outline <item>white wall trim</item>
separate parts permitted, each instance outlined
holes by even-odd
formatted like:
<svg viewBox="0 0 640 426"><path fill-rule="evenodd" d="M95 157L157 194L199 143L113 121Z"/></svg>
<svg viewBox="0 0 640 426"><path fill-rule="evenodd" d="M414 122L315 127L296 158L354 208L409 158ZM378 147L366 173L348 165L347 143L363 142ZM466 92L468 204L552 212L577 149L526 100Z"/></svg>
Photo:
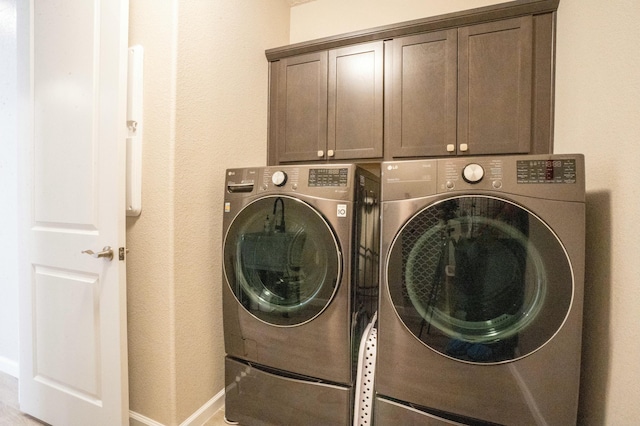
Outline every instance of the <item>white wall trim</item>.
<svg viewBox="0 0 640 426"><path fill-rule="evenodd" d="M212 398L196 411L179 426L199 426L203 424L212 417L217 412L224 407L224 389L222 389ZM165 426L165 425L131 410L129 413L130 420L134 422L130 424L138 424L146 426Z"/></svg>
<svg viewBox="0 0 640 426"><path fill-rule="evenodd" d="M18 362L12 360L5 357L0 356L0 372L2 372L12 376L18 379L19 373L19 367Z"/></svg>

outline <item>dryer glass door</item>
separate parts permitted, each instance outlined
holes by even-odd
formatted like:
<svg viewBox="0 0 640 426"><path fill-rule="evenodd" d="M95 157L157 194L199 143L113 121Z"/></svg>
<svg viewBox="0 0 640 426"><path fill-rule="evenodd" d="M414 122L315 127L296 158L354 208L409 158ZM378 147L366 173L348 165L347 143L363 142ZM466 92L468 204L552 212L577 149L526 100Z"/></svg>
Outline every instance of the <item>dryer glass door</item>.
<svg viewBox="0 0 640 426"><path fill-rule="evenodd" d="M391 298L397 313L411 333L429 347L446 356L471 363L499 363L523 357L541 348L561 328L569 311L573 295L573 276L565 250L556 236L542 220L522 207L506 200L482 196L463 196L449 199L436 203L419 212L406 222L392 243L387 261L387 281Z"/></svg>
<svg viewBox="0 0 640 426"><path fill-rule="evenodd" d="M330 302L340 280L341 253L332 229L322 216L313 208L299 199L283 196L270 196L256 200L241 210L231 224L224 241L224 271L227 282L239 303L254 316L263 321L280 326L289 326L304 323L321 313Z"/></svg>

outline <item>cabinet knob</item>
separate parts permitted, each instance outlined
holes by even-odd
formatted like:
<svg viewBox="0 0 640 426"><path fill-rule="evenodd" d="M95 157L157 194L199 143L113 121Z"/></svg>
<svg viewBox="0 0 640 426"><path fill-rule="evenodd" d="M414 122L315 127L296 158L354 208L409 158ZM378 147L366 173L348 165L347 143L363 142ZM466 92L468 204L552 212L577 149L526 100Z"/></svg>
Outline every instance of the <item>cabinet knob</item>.
<svg viewBox="0 0 640 426"><path fill-rule="evenodd" d="M468 151L468 144L464 143L462 144L460 144L459 147L461 152L465 152Z"/></svg>
<svg viewBox="0 0 640 426"><path fill-rule="evenodd" d="M334 155L334 150L328 150L327 152L327 156L329 157L333 157Z"/></svg>
<svg viewBox="0 0 640 426"><path fill-rule="evenodd" d="M324 157L324 151L322 150L318 150L317 152L317 156L320 158Z"/></svg>
<svg viewBox="0 0 640 426"><path fill-rule="evenodd" d="M447 148L446 146L447 152L454 152L455 150L455 145L453 144L447 144Z"/></svg>

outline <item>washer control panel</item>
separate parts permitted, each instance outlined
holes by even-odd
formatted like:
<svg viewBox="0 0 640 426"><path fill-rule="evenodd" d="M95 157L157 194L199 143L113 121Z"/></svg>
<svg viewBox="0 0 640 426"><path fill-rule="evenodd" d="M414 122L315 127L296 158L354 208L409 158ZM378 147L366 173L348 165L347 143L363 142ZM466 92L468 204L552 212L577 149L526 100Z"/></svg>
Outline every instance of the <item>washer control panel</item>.
<svg viewBox="0 0 640 426"><path fill-rule="evenodd" d="M348 183L348 168L309 168L308 183L308 187L346 187Z"/></svg>
<svg viewBox="0 0 640 426"><path fill-rule="evenodd" d="M278 171L274 172L271 176L271 181L272 179L273 184L279 187L283 186L287 181L287 174L283 171Z"/></svg>

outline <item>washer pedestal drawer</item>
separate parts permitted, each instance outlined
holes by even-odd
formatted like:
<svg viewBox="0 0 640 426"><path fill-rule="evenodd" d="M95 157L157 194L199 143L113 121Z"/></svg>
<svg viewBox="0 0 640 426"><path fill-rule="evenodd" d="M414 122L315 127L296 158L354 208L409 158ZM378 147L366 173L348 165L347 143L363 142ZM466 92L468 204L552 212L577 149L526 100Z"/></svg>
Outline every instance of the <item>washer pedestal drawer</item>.
<svg viewBox="0 0 640 426"><path fill-rule="evenodd" d="M336 385L303 380L279 375L227 357L225 361L225 417L230 421L238 422L242 425L297 425L301 424L326 425L349 425L352 420L353 389Z"/></svg>

